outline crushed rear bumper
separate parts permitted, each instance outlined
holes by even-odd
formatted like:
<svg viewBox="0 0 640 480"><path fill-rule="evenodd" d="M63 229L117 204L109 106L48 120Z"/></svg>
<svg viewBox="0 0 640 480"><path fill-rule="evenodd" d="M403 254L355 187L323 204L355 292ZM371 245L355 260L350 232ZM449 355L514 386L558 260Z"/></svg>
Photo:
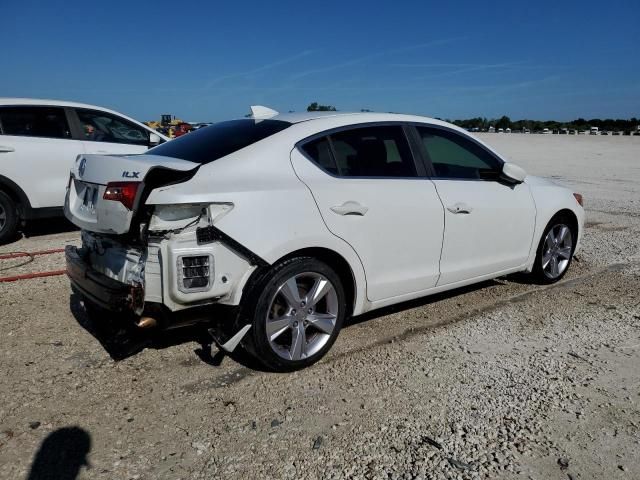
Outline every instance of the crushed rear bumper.
<svg viewBox="0 0 640 480"><path fill-rule="evenodd" d="M65 252L67 273L73 287L93 303L107 310L115 312L132 312L141 311L144 304L144 288L140 285L129 285L110 278L103 274L94 270L84 259L79 248L73 246L65 246Z"/></svg>

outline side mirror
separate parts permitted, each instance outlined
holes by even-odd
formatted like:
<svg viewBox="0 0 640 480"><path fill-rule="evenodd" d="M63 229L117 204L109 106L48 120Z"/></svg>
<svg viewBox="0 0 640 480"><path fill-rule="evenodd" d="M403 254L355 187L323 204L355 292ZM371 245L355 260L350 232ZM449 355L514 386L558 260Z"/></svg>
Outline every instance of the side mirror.
<svg viewBox="0 0 640 480"><path fill-rule="evenodd" d="M160 136L155 133L150 133L149 138L149 148L151 148L156 146L160 144L162 140Z"/></svg>
<svg viewBox="0 0 640 480"><path fill-rule="evenodd" d="M526 171L517 165L512 163L504 162L502 169L502 177L508 181L515 183L523 183L527 175Z"/></svg>

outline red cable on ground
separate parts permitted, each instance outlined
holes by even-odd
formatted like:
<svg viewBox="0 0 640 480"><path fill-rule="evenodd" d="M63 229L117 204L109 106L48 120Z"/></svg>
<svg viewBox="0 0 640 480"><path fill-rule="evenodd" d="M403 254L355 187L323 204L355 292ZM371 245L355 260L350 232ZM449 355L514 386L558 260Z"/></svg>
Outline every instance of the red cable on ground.
<svg viewBox="0 0 640 480"><path fill-rule="evenodd" d="M10 282L29 279L53 276L66 274L66 270L57 270L53 271L48 271L24 274L5 277L0 277L0 283L6 282ZM65 249L53 249L49 250L45 250L33 252L13 252L1 255L0 256L0 260L5 260L23 257L31 257L32 261L34 256L39 256L59 253L63 253Z"/></svg>
<svg viewBox="0 0 640 480"><path fill-rule="evenodd" d="M33 256L47 255L49 254L62 253L66 250L62 249L53 249L51 250L47 250L32 252L13 252L8 254L0 255L0 260L12 259L15 258Z"/></svg>
<svg viewBox="0 0 640 480"><path fill-rule="evenodd" d="M68 272L65 270L58 270L54 271L49 271L32 273L6 277L0 277L0 283L6 282L10 282L29 279L45 277L56 276L65 274Z"/></svg>

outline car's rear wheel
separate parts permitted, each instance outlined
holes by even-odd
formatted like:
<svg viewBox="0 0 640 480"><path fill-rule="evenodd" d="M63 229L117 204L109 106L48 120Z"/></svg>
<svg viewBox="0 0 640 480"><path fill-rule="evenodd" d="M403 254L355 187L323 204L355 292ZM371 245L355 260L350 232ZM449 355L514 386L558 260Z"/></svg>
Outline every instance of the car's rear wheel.
<svg viewBox="0 0 640 480"><path fill-rule="evenodd" d="M16 237L18 225L18 218L17 207L13 200L4 192L0 191L0 244L8 243Z"/></svg>
<svg viewBox="0 0 640 480"><path fill-rule="evenodd" d="M255 295L249 295L244 310L252 313L251 320L252 327L248 333L245 346L262 363L270 370L279 371L291 371L311 365L323 357L333 344L343 323L346 311L346 302L345 293L339 276L326 264L316 259L308 257L300 257L284 261L274 267L253 289Z"/></svg>
<svg viewBox="0 0 640 480"><path fill-rule="evenodd" d="M568 217L564 215L558 215L551 220L547 226L542 236L537 252L534 267L532 273L533 278L537 283L548 284L554 283L560 280L566 273L572 261L573 253L575 249L576 235L572 227L572 223Z"/></svg>

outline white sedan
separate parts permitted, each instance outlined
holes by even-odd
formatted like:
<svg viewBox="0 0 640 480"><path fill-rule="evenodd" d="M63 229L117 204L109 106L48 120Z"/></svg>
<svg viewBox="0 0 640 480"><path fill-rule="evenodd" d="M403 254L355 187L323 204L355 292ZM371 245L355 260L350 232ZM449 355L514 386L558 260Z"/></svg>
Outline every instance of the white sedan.
<svg viewBox="0 0 640 480"><path fill-rule="evenodd" d="M280 114L265 107L252 107L252 118L222 122L154 148L144 155L102 157L94 154L79 157L72 169L65 205L66 216L82 229L82 248L66 247L69 279L91 313L106 310L129 313L138 327L168 327L185 317L208 319L224 305L230 312L218 327L215 341L228 352L240 344L271 370L290 370L308 366L322 357L333 344L346 317L378 308L516 272L528 272L533 282L555 283L566 273L583 234L584 212L580 195L547 180L531 176L458 127L438 120L418 116L370 113L322 113Z"/></svg>

